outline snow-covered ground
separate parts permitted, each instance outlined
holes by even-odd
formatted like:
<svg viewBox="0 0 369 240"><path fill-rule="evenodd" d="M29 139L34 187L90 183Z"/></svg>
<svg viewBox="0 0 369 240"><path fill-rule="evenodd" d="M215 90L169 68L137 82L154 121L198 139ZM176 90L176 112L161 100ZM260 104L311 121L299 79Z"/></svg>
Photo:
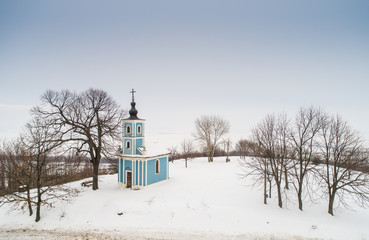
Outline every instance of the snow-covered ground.
<svg viewBox="0 0 369 240"><path fill-rule="evenodd" d="M248 185L246 181L239 176L240 171L237 157L232 158L230 163L225 163L225 157L215 159L215 163L208 163L205 158L192 159L187 170L184 166L184 161L180 160L170 163L170 179L153 185L145 189L136 191L122 188L117 184L117 175L100 176L99 191L94 191L80 186L80 181L70 184L82 190L80 194L69 202L57 202L52 209L42 209L42 220L38 223L34 223L34 216L30 217L25 213L18 211L10 212L7 206L0 207L0 239L312 239L369 239L369 210L352 206L352 211L341 208L335 209L335 216L330 216L327 212L326 200L322 199L319 203L311 203L306 199L303 212L299 211L296 205L291 202L285 208L280 209L273 198L268 205L264 205L261 191Z"/></svg>

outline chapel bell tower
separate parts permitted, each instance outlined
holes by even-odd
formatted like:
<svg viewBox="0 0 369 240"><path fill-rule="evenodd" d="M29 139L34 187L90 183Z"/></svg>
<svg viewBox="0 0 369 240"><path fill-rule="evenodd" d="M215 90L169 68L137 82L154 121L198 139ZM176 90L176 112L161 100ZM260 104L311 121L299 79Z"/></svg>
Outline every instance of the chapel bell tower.
<svg viewBox="0 0 369 240"><path fill-rule="evenodd" d="M123 136L122 147L124 155L146 155L145 140L145 120L137 117L138 112L136 108L135 109L136 104L135 102L134 95L136 91L133 88L131 92L132 96L131 108L129 111L129 117L123 120Z"/></svg>

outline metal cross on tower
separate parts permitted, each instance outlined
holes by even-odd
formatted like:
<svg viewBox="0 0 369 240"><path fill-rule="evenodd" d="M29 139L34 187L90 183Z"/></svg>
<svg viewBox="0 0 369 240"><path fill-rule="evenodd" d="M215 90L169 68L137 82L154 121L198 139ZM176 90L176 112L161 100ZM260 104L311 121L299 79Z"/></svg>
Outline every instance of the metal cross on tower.
<svg viewBox="0 0 369 240"><path fill-rule="evenodd" d="M134 102L134 94L136 91L132 88L131 92L130 92L132 95L132 102Z"/></svg>

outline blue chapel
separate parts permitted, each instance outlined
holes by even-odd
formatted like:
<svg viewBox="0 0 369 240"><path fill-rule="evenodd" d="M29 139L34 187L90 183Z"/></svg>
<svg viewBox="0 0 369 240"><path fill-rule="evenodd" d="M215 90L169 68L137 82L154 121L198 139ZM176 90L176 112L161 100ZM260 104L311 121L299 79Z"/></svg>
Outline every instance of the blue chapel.
<svg viewBox="0 0 369 240"><path fill-rule="evenodd" d="M169 157L169 153L157 154L153 154L147 151L145 144L145 120L141 119L137 116L138 112L135 106L136 106L134 95L135 92L133 88L131 92L132 96L131 108L129 111L129 117L123 120L122 146L121 146L118 158L118 180L119 184L126 188L137 189L141 189L149 185L165 180L169 178L169 166L168 161Z"/></svg>

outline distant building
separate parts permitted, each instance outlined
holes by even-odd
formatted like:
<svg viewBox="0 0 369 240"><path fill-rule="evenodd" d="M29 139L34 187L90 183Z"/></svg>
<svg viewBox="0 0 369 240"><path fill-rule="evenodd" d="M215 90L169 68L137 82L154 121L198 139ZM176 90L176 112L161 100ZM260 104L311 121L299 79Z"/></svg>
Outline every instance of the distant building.
<svg viewBox="0 0 369 240"><path fill-rule="evenodd" d="M132 96L131 108L129 112L129 118L123 120L123 139L121 148L120 148L118 168L118 182L126 188L139 189L158 182L165 180L169 178L169 165L168 163L169 153L157 154L150 153L145 146L145 120L138 118L137 113L136 104L134 100L134 89L131 90Z"/></svg>

